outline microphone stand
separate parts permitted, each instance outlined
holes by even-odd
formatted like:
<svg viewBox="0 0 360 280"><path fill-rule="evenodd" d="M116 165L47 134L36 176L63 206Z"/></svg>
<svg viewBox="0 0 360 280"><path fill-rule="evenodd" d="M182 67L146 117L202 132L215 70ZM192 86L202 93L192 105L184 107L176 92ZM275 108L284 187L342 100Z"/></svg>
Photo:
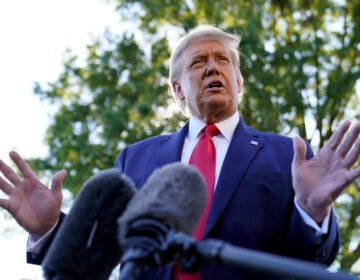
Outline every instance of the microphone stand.
<svg viewBox="0 0 360 280"><path fill-rule="evenodd" d="M310 280L359 280L359 278L345 272L329 272L326 266L307 261L295 259L277 255L234 246L221 240L211 239L207 239L199 241L184 233L178 232L172 230L161 222L154 219L140 219L133 222L129 228L128 234L123 241L124 253L121 259L120 274L119 280L136 280L141 279L143 274L151 270L177 261L184 272L196 272L206 263L214 263L240 269L244 269L253 270L281 277L289 277L293 279Z"/></svg>
<svg viewBox="0 0 360 280"><path fill-rule="evenodd" d="M197 241L183 233L170 231L167 236L167 241L162 250L173 253L183 271L192 272L199 270L204 262L211 262L223 265L227 265L236 268L241 268L259 271L278 276L289 277L295 277L295 279L312 280L359 280L359 278L344 272L329 272L326 266L306 261L289 258L277 255L234 246L219 240L211 239L206 239L202 241Z"/></svg>

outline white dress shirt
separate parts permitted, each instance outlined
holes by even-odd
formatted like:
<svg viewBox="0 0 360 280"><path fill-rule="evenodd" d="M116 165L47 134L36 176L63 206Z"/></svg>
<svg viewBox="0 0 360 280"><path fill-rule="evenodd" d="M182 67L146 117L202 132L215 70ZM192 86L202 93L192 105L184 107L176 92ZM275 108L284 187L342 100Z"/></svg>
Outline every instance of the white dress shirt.
<svg viewBox="0 0 360 280"><path fill-rule="evenodd" d="M216 123L216 127L219 129L220 133L212 138L216 151L216 161L215 184L214 189L215 189L223 162L225 158L226 154L236 127L239 121L239 115L236 113L229 118L222 122ZM185 140L182 152L181 162L188 163L193 150L195 147L200 137L201 131L206 124L200 120L196 118L191 117L189 123L189 129L188 134Z"/></svg>

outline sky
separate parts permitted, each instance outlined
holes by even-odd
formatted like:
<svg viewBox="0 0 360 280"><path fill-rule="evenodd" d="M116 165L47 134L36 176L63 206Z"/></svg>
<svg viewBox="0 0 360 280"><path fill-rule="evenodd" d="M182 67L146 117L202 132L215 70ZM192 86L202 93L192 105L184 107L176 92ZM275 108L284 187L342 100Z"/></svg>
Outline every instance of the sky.
<svg viewBox="0 0 360 280"><path fill-rule="evenodd" d="M44 134L51 118L51 110L45 106L33 92L33 86L36 81L42 84L55 81L62 70L62 56L67 48L80 55L85 52L87 43L91 43L91 38L102 34L108 26L113 32L120 30L119 18L114 11L114 5L102 0L13 0L0 2L0 125L0 158L9 164L8 151L15 150L25 157L40 157L46 155L47 151L44 141ZM26 264L25 255L25 250L27 235L12 219L4 219L4 212L0 210L0 267L1 279L12 280L34 280L43 279L40 267Z"/></svg>

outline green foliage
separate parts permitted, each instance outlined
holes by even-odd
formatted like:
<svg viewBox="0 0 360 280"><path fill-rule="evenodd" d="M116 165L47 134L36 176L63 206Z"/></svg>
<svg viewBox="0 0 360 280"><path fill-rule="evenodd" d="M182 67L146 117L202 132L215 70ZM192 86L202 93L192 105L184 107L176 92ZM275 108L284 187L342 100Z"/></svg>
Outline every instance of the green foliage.
<svg viewBox="0 0 360 280"><path fill-rule="evenodd" d="M57 109L53 122L48 129L46 139L50 149L49 157L44 159L33 159L31 163L33 167L44 174L50 170L67 169L71 175L66 178L66 187L76 194L84 181L97 170L111 167L117 155L124 146L147 137L175 130L186 120L178 112L171 109L174 104L167 92L167 62L170 47L179 36L199 24L211 24L242 35L241 52L241 68L245 83L244 95L239 110L246 122L258 129L290 135L299 134L313 145L316 151L328 139L335 127L345 118L359 119L359 95L355 94L355 85L360 76L360 1L312 0L286 1L282 0L246 1L221 0L213 2L201 0L154 0L150 1L116 0L118 13L124 26L130 26L121 34L114 35L108 32L88 46L85 63L81 64L77 56L68 51L64 58L64 69L57 81L44 86L37 84L34 93L53 104ZM336 205L341 227L342 247L338 262L341 267L350 269L359 256L360 221L359 186L359 182L353 185Z"/></svg>
<svg viewBox="0 0 360 280"><path fill-rule="evenodd" d="M118 153L125 145L153 135L159 134L166 130L174 130L175 127L167 125L159 113L162 107L167 106L168 100L166 79L167 71L164 61L159 59L162 55L169 56L167 44L162 37L151 46L151 54L147 56L135 39L133 35L125 34L118 38L106 33L102 41L98 40L87 47L87 57L84 66L78 66L78 58L69 52L64 57L64 70L57 81L48 85L46 89L37 84L35 88L35 93L58 106L53 122L47 131L46 140L50 149L50 156L46 159L34 159L30 162L37 170L51 170L68 169L70 176L66 177L65 186L76 194L84 181L91 175L101 169L112 167Z"/></svg>

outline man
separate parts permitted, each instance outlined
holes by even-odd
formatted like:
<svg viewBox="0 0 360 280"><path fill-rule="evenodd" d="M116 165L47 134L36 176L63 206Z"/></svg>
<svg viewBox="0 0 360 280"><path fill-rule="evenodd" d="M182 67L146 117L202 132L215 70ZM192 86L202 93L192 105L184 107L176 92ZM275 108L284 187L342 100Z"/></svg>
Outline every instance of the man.
<svg viewBox="0 0 360 280"><path fill-rule="evenodd" d="M173 93L183 110L190 114L189 122L180 130L173 134L154 137L131 145L124 149L117 159L115 165L133 180L139 189L155 169L169 163L180 161L192 164L192 154L201 140L204 126L214 124L217 133L211 137L210 145L214 147L215 159L213 176L211 206L205 217L206 225L199 237L220 239L235 245L292 257L329 264L333 261L338 251L339 241L336 219L330 205L347 186L360 176L360 167L351 169L360 157L360 123L355 124L350 131L350 122L344 122L314 158L309 145L307 145L298 137L292 138L257 131L246 125L237 112L243 82L239 67L239 58L237 50L240 41L238 37L210 26L202 26L188 33L173 51L170 62L170 82ZM32 249L36 254L29 256L29 261L40 263L43 256L56 230L55 226L59 218L61 199L61 185L66 173L62 170L54 176L50 191L40 183L35 175L17 153L11 151L10 156L24 176L20 179L13 170L0 161L0 170L10 182L0 179L0 189L10 196L8 200L0 199L0 206L8 210L29 233L35 243ZM222 266L206 264L201 271L201 279L268 279L264 275ZM152 272L143 279L188 279L177 270L169 266Z"/></svg>

